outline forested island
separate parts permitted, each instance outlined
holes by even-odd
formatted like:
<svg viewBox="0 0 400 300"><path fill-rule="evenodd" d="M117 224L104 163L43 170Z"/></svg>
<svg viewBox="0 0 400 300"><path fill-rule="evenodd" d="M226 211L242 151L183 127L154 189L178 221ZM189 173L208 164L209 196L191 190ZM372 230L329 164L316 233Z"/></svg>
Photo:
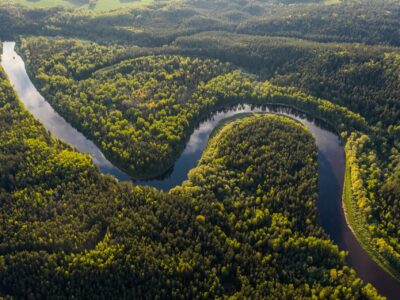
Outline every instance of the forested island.
<svg viewBox="0 0 400 300"><path fill-rule="evenodd" d="M346 155L343 207L348 225L365 251L388 275L400 280L400 131L400 3L391 0L295 1L278 0L234 1L183 0L148 2L102 11L94 3L40 8L25 1L0 4L1 41L14 40L31 79L40 93L64 119L95 143L111 162L136 180L149 179L162 175L172 167L198 124L218 110L238 104L290 106L324 122L339 136ZM315 140L306 128L288 117L266 114L243 115L223 123L213 134L196 168L190 171L185 182L169 191L119 181L112 176L102 174L89 156L78 152L49 133L22 105L5 72L0 69L0 295L7 299L223 299L384 299L385 292L362 280L346 261L346 255L322 228L318 212L318 167Z"/></svg>

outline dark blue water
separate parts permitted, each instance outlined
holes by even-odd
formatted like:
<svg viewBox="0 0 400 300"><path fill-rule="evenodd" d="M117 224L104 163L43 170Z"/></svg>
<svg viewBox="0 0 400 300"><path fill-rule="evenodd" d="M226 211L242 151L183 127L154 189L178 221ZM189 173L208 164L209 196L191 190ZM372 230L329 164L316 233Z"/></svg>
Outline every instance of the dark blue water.
<svg viewBox="0 0 400 300"><path fill-rule="evenodd" d="M239 105L213 114L210 118L200 123L191 136L184 151L169 172L159 179L134 182L138 185L148 185L164 190L168 190L180 184L187 179L188 172L196 166L207 144L209 135L219 122L238 113L253 112L275 113L285 115L302 123L311 131L315 138L318 151L319 194L318 207L321 225L341 250L348 250L347 262L365 282L369 282L375 286L380 293L391 299L400 299L400 283L383 270L361 247L346 222L342 206L342 194L345 170L345 159L343 147L339 143L338 136L332 132L321 122L312 119L303 113L290 108L271 106L265 107L245 105ZM45 100L36 89L28 77L23 60L14 50L15 43L6 41L3 45L2 65L5 70L19 97L27 109L55 136L73 146L79 151L91 155L95 164L99 166L100 170L104 173L113 175L121 181L131 180L129 176L110 163L104 156L98 147L64 120Z"/></svg>

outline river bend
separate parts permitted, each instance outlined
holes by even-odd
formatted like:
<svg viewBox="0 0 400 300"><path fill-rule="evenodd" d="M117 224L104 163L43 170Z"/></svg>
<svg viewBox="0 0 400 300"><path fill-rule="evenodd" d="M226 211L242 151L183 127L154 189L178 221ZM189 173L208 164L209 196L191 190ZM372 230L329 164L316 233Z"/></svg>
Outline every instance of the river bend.
<svg viewBox="0 0 400 300"><path fill-rule="evenodd" d="M356 270L359 277L375 286L380 293L391 299L397 299L400 294L400 283L383 270L361 247L346 222L342 205L342 194L345 170L345 157L343 148L339 142L338 136L327 129L322 123L312 119L305 114L290 108L271 106L252 106L246 105L239 105L216 112L208 119L201 122L192 134L183 152L169 172L159 179L135 182L135 184L152 186L164 190L168 190L182 183L187 177L189 171L196 166L207 144L210 134L220 121L239 113L250 112L283 114L300 122L311 131L315 138L318 151L319 195L317 203L321 224L325 230L341 250L348 251L347 263ZM33 116L38 120L55 136L74 147L79 151L91 155L94 163L98 166L101 172L111 174L122 181L127 181L131 178L107 160L101 151L95 144L74 128L60 116L40 94L29 78L23 60L15 51L15 42L3 42L2 65L20 99Z"/></svg>

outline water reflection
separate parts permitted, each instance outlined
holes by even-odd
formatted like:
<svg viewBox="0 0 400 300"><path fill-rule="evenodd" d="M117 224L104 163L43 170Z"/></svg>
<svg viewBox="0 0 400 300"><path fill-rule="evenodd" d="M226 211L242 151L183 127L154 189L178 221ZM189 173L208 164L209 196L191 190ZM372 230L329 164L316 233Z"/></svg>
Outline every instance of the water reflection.
<svg viewBox="0 0 400 300"><path fill-rule="evenodd" d="M343 186L345 166L345 160L343 148L339 142L338 136L331 132L329 126L321 121L315 120L304 113L287 107L269 106L236 105L236 106L224 109L213 114L195 129L182 154L171 169L163 176L154 180L135 182L139 185L148 185L166 190L181 184L187 177L189 171L196 166L206 146L210 134L220 121L240 113L252 112L261 113L275 113L288 116L304 124L312 133L315 137L318 149L319 197L317 205L322 226L334 241L339 245L341 249L349 252L347 261L364 281L372 283L383 294L392 299L397 299L400 294L400 284L377 265L361 247L347 225L344 217L341 198ZM58 115L39 93L31 82L26 72L24 63L14 50L15 43L6 41L3 45L2 65L25 107L54 135L69 144L74 146L78 151L92 155L93 161L103 173L111 174L123 181L130 180L129 176L111 164L93 142L89 140Z"/></svg>
<svg viewBox="0 0 400 300"><path fill-rule="evenodd" d="M10 81L24 105L36 119L40 121L44 126L48 130L55 136L76 148L79 152L86 153L91 155L94 163L99 166L101 172L112 174L122 180L129 180L130 177L111 164L105 157L95 144L74 128L50 106L40 94L30 80L27 74L23 60L15 51L15 42L3 42L2 65L9 78Z"/></svg>
<svg viewBox="0 0 400 300"><path fill-rule="evenodd" d="M306 114L288 107L284 107L275 105L264 105L260 106L245 104L239 104L218 111L213 113L196 127L187 144L183 152L174 165L165 175L153 180L137 181L134 184L141 185L150 185L159 189L168 190L180 184L187 179L188 172L193 168L197 166L199 160L207 144L209 136L215 127L223 120L241 113L273 113L288 116L302 123L313 133L316 138L317 146L320 148L331 150L330 145L334 139L336 145L339 149L333 151L341 150L337 136L330 132L322 128L323 121L318 124L313 118Z"/></svg>

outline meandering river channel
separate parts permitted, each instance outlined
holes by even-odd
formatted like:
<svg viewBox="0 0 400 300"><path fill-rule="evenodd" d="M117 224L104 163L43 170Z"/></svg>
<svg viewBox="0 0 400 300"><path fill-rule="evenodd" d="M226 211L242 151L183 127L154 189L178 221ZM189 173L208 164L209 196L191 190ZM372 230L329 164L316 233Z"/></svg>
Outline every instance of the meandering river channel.
<svg viewBox="0 0 400 300"><path fill-rule="evenodd" d="M338 137L320 122L309 117L305 114L290 108L272 106L258 107L247 105L238 105L222 111L215 112L210 118L201 122L192 134L183 152L171 170L161 178L153 180L134 182L139 185L147 185L166 190L181 184L187 177L188 172L196 166L206 146L210 134L220 121L239 113L250 112L283 114L300 122L310 130L315 137L318 150L319 196L317 205L322 226L336 244L343 250L348 251L347 263L356 270L359 277L375 286L380 293L391 299L400 299L400 283L383 270L361 247L346 222L342 205L342 196L345 168L345 159L343 147L340 145ZM24 105L44 126L48 130L55 136L74 147L79 151L91 155L95 164L99 166L101 172L113 175L121 181L131 180L129 176L108 161L97 146L74 128L60 116L40 94L31 81L27 74L23 60L14 50L15 42L4 42L1 63L10 81Z"/></svg>

